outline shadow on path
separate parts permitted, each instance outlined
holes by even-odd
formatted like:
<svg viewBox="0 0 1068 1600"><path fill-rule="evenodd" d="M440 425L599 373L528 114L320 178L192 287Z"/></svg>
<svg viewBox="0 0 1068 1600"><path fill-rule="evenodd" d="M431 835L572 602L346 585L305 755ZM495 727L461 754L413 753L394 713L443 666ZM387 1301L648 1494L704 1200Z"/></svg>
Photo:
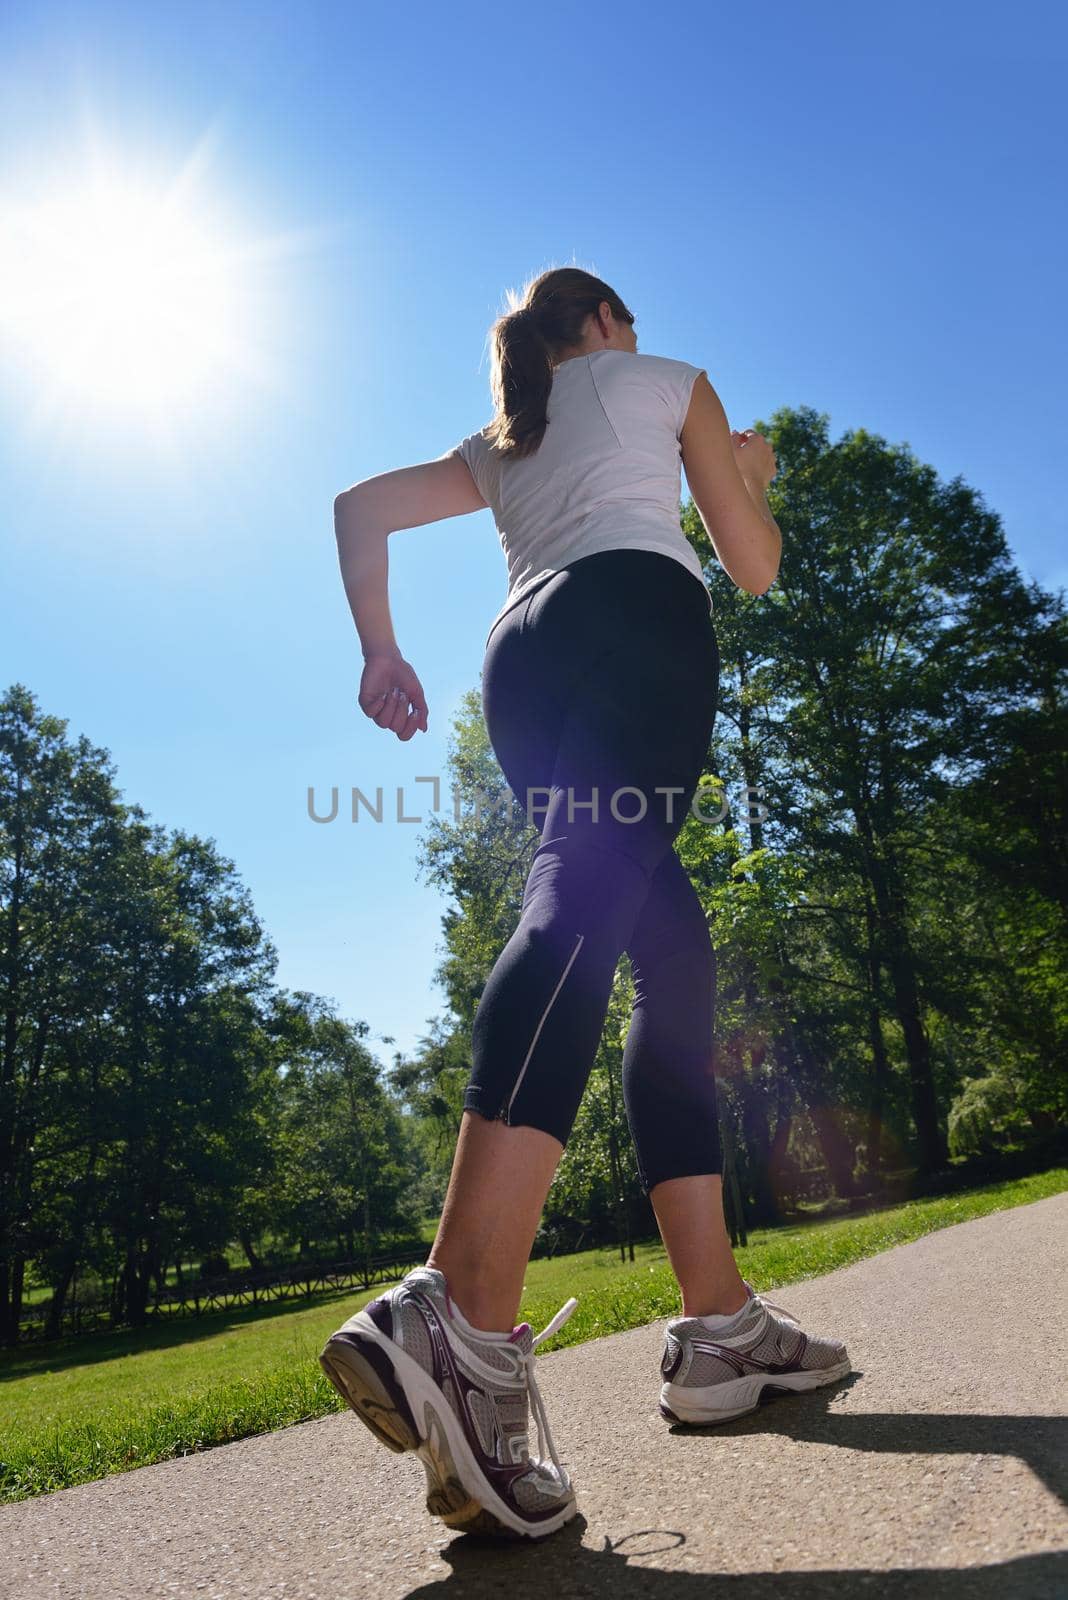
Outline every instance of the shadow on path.
<svg viewBox="0 0 1068 1600"><path fill-rule="evenodd" d="M646 1597L650 1600L854 1600L867 1592L881 1600L1063 1600L1068 1584L1068 1555L1057 1553L1029 1556L985 1567L779 1571L712 1574L645 1568L642 1559L676 1549L685 1560L686 1535L676 1530L656 1529L634 1532L596 1552L580 1545L586 1523L581 1514L539 1548L489 1551L486 1540L463 1534L442 1550L441 1556L453 1569L447 1578L411 1590L405 1600L443 1600L446 1589L467 1600L498 1600L503 1586L509 1584L513 1596L529 1593L593 1596Z"/></svg>
<svg viewBox="0 0 1068 1600"><path fill-rule="evenodd" d="M600 1551L581 1544L588 1525L581 1511L564 1529L542 1542L511 1545L476 1535L460 1535L441 1549L441 1557L453 1570L447 1578L413 1589L405 1600L444 1600L446 1588L466 1600L498 1600L504 1586L516 1600L528 1593L580 1596L647 1597L651 1600L851 1600L868 1591L882 1600L1064 1600L1068 1593L1068 1552L1037 1554L987 1566L823 1569L712 1574L643 1566L646 1558L673 1553L684 1568L688 1538L682 1529L654 1528L632 1532L613 1542L607 1535ZM913 1413L849 1414L833 1408L833 1400L863 1374L855 1373L822 1395L795 1396L780 1410L775 1399L728 1428L673 1425L669 1431L681 1441L742 1433L774 1433L796 1441L830 1445L859 1452L1017 1456L1063 1501L1068 1500L1068 1419L1060 1417Z"/></svg>
<svg viewBox="0 0 1068 1600"><path fill-rule="evenodd" d="M1068 1418L1062 1416L983 1414L899 1413L855 1413L833 1408L834 1399L864 1376L856 1371L818 1395L784 1397L794 1402L779 1408L777 1396L758 1411L736 1421L728 1428L673 1424L668 1430L683 1443L688 1438L758 1433L773 1434L799 1442L829 1445L861 1452L930 1455L967 1454L1016 1457L1028 1466L1063 1503L1068 1505Z"/></svg>

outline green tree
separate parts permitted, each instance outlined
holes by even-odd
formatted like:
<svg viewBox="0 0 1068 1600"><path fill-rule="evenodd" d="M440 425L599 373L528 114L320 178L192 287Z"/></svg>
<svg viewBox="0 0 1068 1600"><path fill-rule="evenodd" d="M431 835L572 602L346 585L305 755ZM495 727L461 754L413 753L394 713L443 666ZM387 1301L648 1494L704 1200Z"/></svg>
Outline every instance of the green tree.
<svg viewBox="0 0 1068 1600"><path fill-rule="evenodd" d="M302 1025L292 1026L285 1069L281 1142L286 1158L279 1225L283 1234L298 1245L302 1254L342 1254L352 1260L359 1250L367 1260L390 1233L414 1234L420 1222L418 1160L404 1126L401 1109L382 1082L382 1070L367 1046L368 1024L340 1019L330 1003L303 991L290 998L302 1017Z"/></svg>
<svg viewBox="0 0 1068 1600"><path fill-rule="evenodd" d="M758 936L744 942L745 971L731 973L728 987L745 996L751 964L777 1070L790 1076L809 1104L832 1166L843 1167L850 1137L840 1109L861 1104L860 1077L866 1066L868 1111L876 1124L895 1107L894 1075L899 1064L905 1076L916 1158L922 1171L946 1161L946 1116L955 1081L946 1061L932 1052L930 1031L934 995L925 926L933 860L960 850L945 830L959 789L982 773L996 753L1005 719L1039 717L1050 751L1060 747L1048 706L1058 700L1056 650L1040 642L1059 630L1060 603L1025 585L1012 565L998 519L958 477L947 484L909 452L858 428L831 444L824 419L807 408L780 410L762 430L773 441L780 471L768 495L785 540L780 577L764 597L752 597L716 581L717 630L726 671L716 740L722 765L764 785L769 816L750 828L752 851L732 867L734 888L752 890L774 856L773 885L792 882L785 901L758 896L743 918ZM729 879L714 906L733 938L740 930ZM683 524L699 549L708 545L691 504ZM831 1149L835 1124L843 1136L837 1158Z"/></svg>
<svg viewBox="0 0 1068 1600"><path fill-rule="evenodd" d="M68 742L65 721L44 714L29 689L16 683L0 702L0 1010L4 1016L0 1063L0 1343L17 1342L27 1262L50 1243L49 1230L65 1212L74 1231L83 1225L85 1192L95 1183L100 1127L91 1123L81 1161L52 1203L39 1210L40 1140L62 1116L75 1077L81 1104L91 1103L101 1065L106 1019L81 1029L82 1061L66 1058L62 1045L82 1018L96 1015L96 989L107 946L105 903L113 876L112 863L124 816L107 754L83 738Z"/></svg>

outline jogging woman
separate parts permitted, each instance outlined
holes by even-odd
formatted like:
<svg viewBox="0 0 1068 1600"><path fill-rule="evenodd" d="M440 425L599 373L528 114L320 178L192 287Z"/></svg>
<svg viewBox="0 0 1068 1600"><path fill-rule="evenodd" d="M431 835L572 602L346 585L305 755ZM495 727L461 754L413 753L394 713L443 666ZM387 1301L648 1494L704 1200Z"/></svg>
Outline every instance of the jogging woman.
<svg viewBox="0 0 1068 1600"><path fill-rule="evenodd" d="M719 659L710 596L697 555L680 528L680 464L721 566L736 585L762 595L777 575L782 542L764 493L777 468L770 444L754 430L733 434L703 367L638 351L633 316L609 284L577 268L542 273L492 329L493 422L437 460L362 481L336 498L335 519L342 575L365 658L358 703L369 718L404 741L429 725L423 688L393 637L387 590L389 533L490 507L508 564L508 593L487 634L481 699L489 738L513 796L540 830L515 930L490 973L473 1022L471 1070L447 1196L429 1259L343 1324L321 1352L323 1369L359 1417L392 1450L417 1450L428 1473L428 1509L452 1528L540 1538L560 1528L577 1510L573 1482L559 1459L534 1373L535 1350L578 1304L571 1298L539 1335L515 1321L534 1234L596 1055L619 956L630 957L636 995L623 1058L623 1097L640 1173L681 1290L682 1314L666 1324L658 1407L668 1421L718 1422L756 1408L763 1388L811 1389L849 1372L843 1344L807 1335L739 1276L724 1227L713 1055L715 959L705 912L673 846L704 771L717 706ZM539 1455L529 1453L529 1408L538 1424Z"/></svg>

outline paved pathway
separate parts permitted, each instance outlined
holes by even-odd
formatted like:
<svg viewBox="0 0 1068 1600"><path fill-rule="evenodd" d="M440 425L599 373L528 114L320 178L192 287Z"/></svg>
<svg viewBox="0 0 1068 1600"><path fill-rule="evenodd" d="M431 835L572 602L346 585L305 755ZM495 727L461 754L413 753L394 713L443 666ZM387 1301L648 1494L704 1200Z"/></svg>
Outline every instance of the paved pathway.
<svg viewBox="0 0 1068 1600"><path fill-rule="evenodd" d="M510 1548L446 1529L423 1509L424 1473L416 1457L390 1453L348 1412L0 1509L0 1592L20 1600L151 1600L178 1595L196 1600L408 1600L567 1600L580 1596L659 1600L915 1600L1064 1600L1068 1593L1068 1440L1062 1416L1068 1400L1068 1194L961 1224L773 1296L814 1329L846 1338L857 1373L831 1390L773 1400L754 1415L717 1429L685 1430L668 1425L657 1412L662 1322L539 1356L538 1371L558 1449L576 1484L581 1511L566 1528L542 1542Z"/></svg>

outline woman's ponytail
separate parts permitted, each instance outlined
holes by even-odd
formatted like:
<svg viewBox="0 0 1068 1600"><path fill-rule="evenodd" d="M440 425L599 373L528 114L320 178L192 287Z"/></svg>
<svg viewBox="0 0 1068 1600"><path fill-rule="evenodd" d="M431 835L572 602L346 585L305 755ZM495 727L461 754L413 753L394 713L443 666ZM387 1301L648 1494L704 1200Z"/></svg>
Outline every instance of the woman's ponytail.
<svg viewBox="0 0 1068 1600"><path fill-rule="evenodd" d="M633 324L634 317L609 284L578 268L559 268L546 271L527 286L522 302L498 318L491 330L491 391L497 413L485 433L488 442L504 455L520 458L536 453L544 435L556 356L581 343L586 318L607 300L616 319Z"/></svg>

